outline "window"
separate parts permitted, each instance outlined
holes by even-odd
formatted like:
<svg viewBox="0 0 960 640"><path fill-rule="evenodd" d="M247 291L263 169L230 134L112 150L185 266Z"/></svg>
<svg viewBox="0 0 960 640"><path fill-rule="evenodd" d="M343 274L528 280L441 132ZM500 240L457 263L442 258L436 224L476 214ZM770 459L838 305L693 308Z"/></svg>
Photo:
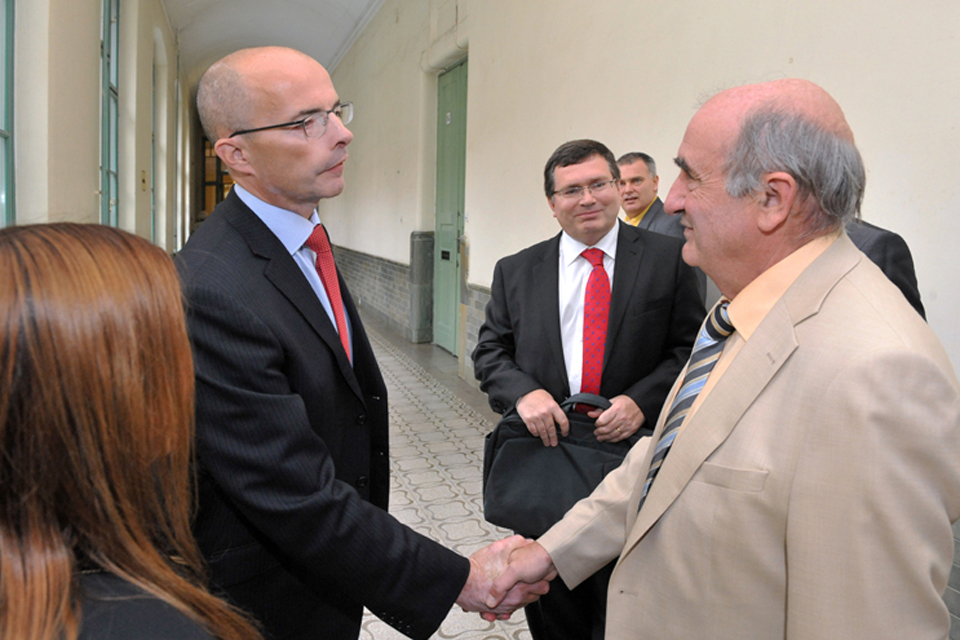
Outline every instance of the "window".
<svg viewBox="0 0 960 640"><path fill-rule="evenodd" d="M112 226L117 226L118 168L118 143L117 139L118 123L118 22L119 0L103 0L103 20L101 34L101 76L102 88L101 111L101 148L100 169L101 223Z"/></svg>
<svg viewBox="0 0 960 640"><path fill-rule="evenodd" d="M10 225L15 223L14 190L14 162L12 132L13 108L13 20L15 0L2 0L0 11L0 69L0 123L0 226Z"/></svg>

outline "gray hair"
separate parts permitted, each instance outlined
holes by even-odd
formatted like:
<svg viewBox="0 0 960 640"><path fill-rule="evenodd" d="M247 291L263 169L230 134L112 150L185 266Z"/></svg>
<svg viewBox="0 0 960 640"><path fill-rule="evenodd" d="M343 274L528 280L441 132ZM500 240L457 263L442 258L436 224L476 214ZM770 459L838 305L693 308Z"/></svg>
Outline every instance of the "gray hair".
<svg viewBox="0 0 960 640"><path fill-rule="evenodd" d="M198 112L205 135L213 143L230 133L245 128L248 114L250 101L249 89L243 76L228 62L221 60L212 65L203 75L198 86L197 101Z"/></svg>
<svg viewBox="0 0 960 640"><path fill-rule="evenodd" d="M624 154L617 159L618 166L623 166L633 164L642 160L646 166L651 179L657 177L657 168L655 160L648 154L641 152L629 152Z"/></svg>
<svg viewBox="0 0 960 640"><path fill-rule="evenodd" d="M728 156L724 168L726 190L733 197L739 198L760 192L762 188L762 174L782 170L797 180L800 201L805 207L810 223L808 234L817 235L845 224L859 215L865 187L865 171L861 156L855 145L800 114L791 113L769 106L762 106L745 118L740 132Z"/></svg>

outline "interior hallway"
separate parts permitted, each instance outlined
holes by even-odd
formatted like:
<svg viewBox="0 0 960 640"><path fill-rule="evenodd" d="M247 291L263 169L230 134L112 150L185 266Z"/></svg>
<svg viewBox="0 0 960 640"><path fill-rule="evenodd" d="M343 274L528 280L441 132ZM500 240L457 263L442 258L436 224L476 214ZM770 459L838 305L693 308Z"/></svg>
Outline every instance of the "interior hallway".
<svg viewBox="0 0 960 640"><path fill-rule="evenodd" d="M484 437L495 425L498 417L488 406L485 395L457 376L457 359L435 345L409 343L381 324L365 316L364 323L388 388L392 478L390 512L403 523L465 555L511 533L488 523L482 518L482 457ZM531 637L521 611L505 622L488 623L474 613L465 614L455 606L433 638L463 640L527 640ZM360 639L365 640L398 640L406 637L368 613L364 619Z"/></svg>

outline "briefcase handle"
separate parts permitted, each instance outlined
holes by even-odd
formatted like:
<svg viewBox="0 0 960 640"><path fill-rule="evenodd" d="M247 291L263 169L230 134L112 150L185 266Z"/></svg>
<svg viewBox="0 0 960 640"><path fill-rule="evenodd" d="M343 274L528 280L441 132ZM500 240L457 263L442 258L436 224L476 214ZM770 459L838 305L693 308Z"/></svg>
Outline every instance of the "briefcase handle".
<svg viewBox="0 0 960 640"><path fill-rule="evenodd" d="M559 404L561 408L565 413L570 413L578 403L596 407L603 410L610 408L611 404L609 400L596 394L586 393L578 393L571 396Z"/></svg>

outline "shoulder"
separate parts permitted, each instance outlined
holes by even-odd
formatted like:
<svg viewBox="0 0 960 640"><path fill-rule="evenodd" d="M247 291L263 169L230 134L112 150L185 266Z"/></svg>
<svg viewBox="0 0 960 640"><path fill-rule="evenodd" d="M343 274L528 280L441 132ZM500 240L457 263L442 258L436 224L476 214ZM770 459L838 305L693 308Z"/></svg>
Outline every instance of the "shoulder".
<svg viewBox="0 0 960 640"><path fill-rule="evenodd" d="M544 261L551 257L559 257L559 249L560 233L550 238L530 246L518 252L500 259L497 263L497 269L509 269L527 267L539 262Z"/></svg>
<svg viewBox="0 0 960 640"><path fill-rule="evenodd" d="M188 239L184 246L176 255L176 261L182 277L186 280L217 269L229 268L251 254L246 242L234 223L234 219L238 216L243 217L243 213L228 200L219 205L209 217L200 224Z"/></svg>
<svg viewBox="0 0 960 640"><path fill-rule="evenodd" d="M81 623L79 640L214 640L212 636L195 622L170 604L114 575L106 573L84 574L81 579Z"/></svg>
<svg viewBox="0 0 960 640"><path fill-rule="evenodd" d="M194 291L208 289L228 292L235 295L246 291L258 282L270 260L289 256L281 243L265 224L237 198L222 202L190 237L181 251L176 254L175 260L185 291L190 299Z"/></svg>

